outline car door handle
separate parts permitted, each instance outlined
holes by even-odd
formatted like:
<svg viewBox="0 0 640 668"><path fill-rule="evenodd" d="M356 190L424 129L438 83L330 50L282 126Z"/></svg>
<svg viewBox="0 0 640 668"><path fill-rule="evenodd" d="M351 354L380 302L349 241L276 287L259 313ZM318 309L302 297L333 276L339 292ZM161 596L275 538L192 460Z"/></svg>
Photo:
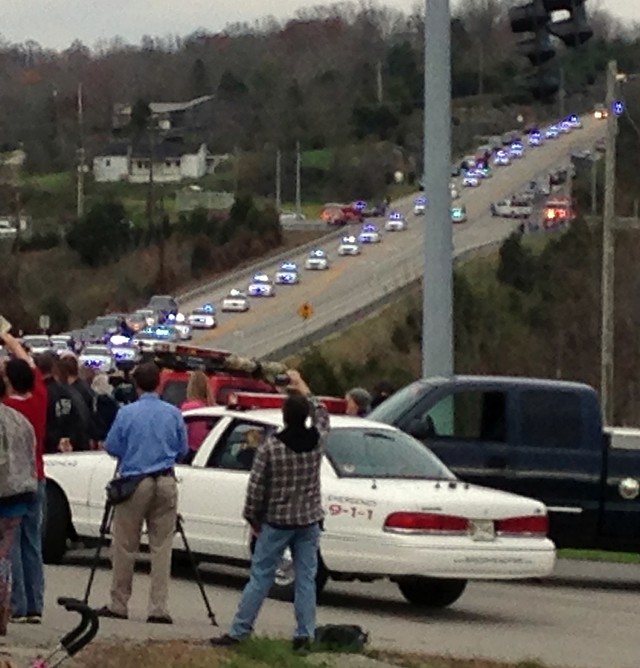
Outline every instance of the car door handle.
<svg viewBox="0 0 640 668"><path fill-rule="evenodd" d="M506 456L495 455L488 458L486 464L487 467L493 469L505 470L508 465Z"/></svg>

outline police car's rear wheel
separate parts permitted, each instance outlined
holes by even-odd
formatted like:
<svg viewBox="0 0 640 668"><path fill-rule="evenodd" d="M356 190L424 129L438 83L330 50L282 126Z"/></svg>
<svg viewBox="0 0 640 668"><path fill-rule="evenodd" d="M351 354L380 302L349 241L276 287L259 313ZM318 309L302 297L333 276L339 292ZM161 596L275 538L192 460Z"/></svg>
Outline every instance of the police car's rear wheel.
<svg viewBox="0 0 640 668"><path fill-rule="evenodd" d="M467 580L459 579L449 579L418 577L411 577L398 581L398 586L405 599L410 603L418 607L435 609L448 607L457 601L466 589Z"/></svg>

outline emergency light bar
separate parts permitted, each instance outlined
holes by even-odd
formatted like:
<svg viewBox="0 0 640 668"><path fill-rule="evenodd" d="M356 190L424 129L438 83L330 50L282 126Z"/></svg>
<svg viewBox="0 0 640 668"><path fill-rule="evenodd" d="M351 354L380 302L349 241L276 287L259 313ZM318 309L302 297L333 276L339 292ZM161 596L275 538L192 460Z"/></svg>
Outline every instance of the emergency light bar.
<svg viewBox="0 0 640 668"><path fill-rule="evenodd" d="M228 399L228 404L230 408L241 410L272 409L281 409L287 397L287 394L275 394L244 392L230 393ZM324 405L331 414L344 415L346 412L346 400L340 398L323 396L318 398Z"/></svg>

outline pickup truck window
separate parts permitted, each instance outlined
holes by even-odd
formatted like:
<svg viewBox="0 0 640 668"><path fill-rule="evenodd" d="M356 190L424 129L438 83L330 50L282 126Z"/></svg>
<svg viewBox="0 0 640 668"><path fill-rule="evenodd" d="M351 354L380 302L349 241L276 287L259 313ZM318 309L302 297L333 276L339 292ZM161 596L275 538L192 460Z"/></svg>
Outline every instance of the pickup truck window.
<svg viewBox="0 0 640 668"><path fill-rule="evenodd" d="M425 438L449 438L459 440L467 440L501 442L506 442L506 392L471 390L454 393L442 399L418 419L425 428L430 430L430 434L425 434Z"/></svg>
<svg viewBox="0 0 640 668"><path fill-rule="evenodd" d="M264 441L268 433L268 429L265 425L243 420L235 420L223 435L213 451L207 464L207 468L214 468L249 472L252 466L256 448Z"/></svg>
<svg viewBox="0 0 640 668"><path fill-rule="evenodd" d="M521 412L522 446L534 447L574 449L580 448L582 441L582 404L580 396L571 392L553 391L545 388L540 390L524 390L521 395Z"/></svg>

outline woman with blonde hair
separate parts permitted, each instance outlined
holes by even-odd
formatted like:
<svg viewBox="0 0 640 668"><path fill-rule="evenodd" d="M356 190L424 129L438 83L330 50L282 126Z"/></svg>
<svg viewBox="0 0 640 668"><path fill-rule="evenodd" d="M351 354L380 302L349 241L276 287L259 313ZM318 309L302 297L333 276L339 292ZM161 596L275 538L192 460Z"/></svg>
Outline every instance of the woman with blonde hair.
<svg viewBox="0 0 640 668"><path fill-rule="evenodd" d="M215 401L207 375L200 370L190 372L185 401L180 408L182 412L215 405ZM190 463L209 432L209 426L206 420L192 420L187 422L187 426L188 442L190 451L182 463Z"/></svg>

